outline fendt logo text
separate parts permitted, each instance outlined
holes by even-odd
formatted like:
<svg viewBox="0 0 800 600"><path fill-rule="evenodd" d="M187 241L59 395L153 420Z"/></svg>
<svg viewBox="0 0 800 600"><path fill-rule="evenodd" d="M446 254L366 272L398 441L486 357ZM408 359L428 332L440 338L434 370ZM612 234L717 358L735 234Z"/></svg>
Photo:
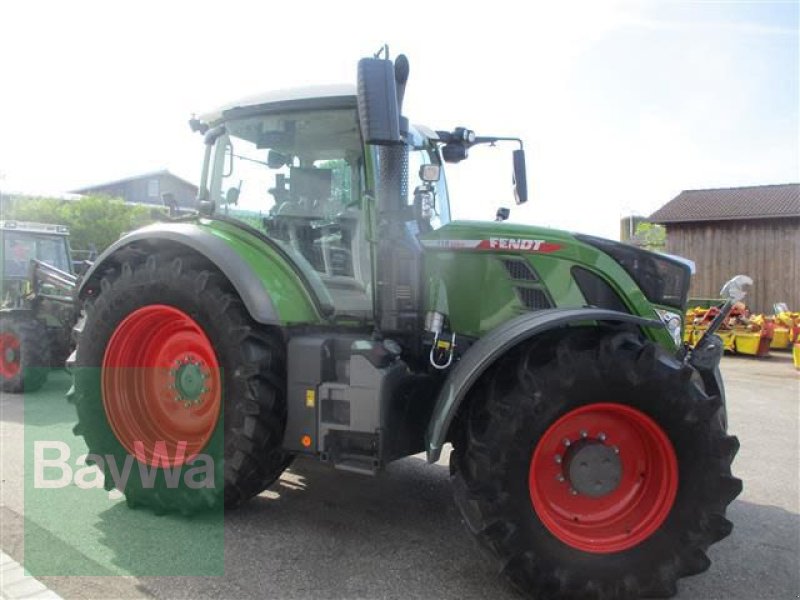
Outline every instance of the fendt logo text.
<svg viewBox="0 0 800 600"><path fill-rule="evenodd" d="M501 249L516 250L532 252L554 252L562 247L558 244L550 243L545 240L538 239L534 240L528 239L506 238L489 238L489 240L483 240L481 247L492 249Z"/></svg>

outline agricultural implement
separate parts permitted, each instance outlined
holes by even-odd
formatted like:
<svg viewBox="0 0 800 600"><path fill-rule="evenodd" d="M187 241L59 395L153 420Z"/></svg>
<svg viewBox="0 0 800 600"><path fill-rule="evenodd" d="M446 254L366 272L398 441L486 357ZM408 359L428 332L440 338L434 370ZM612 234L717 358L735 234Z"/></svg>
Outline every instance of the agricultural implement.
<svg viewBox="0 0 800 600"><path fill-rule="evenodd" d="M236 507L268 487L298 457L321 461L337 469L375 477L391 461L422 451L436 463L448 441L454 496L468 529L517 588L534 597L630 597L674 594L678 578L708 569L707 547L731 533L725 509L742 488L730 471L739 442L727 434L724 393L717 365L723 350L714 324L689 354L681 343L682 320L690 279L689 266L675 259L604 239L506 222L508 208L487 207L487 222L453 221L443 165L465 161L474 145L511 144L515 199L527 201L525 157L521 139L479 135L465 127L438 130L410 124L401 107L409 71L405 56L392 61L384 54L358 63L358 85L277 92L231 104L190 122L205 142L198 215L133 231L106 250L82 279L77 293L87 312L78 324L72 400L79 419L75 429L95 455L130 456L159 468L154 486L132 475L122 487L129 505L189 513L217 506ZM181 475L213 459L214 486L191 489ZM181 471L175 486L163 475L168 467ZM487 173L503 191L507 178Z"/></svg>
<svg viewBox="0 0 800 600"><path fill-rule="evenodd" d="M722 339L725 350L734 353L763 357L768 355L771 350L786 350L791 351L793 346L800 341L800 313L788 311L784 308L772 315L751 315L742 303L735 306L728 317L722 324L716 334ZM684 342L691 347L706 331L709 323L718 315L720 310L718 306L708 307L696 306L686 311L686 324L684 332Z"/></svg>
<svg viewBox="0 0 800 600"><path fill-rule="evenodd" d="M716 333L722 341L724 350L732 353L762 357L768 355L771 347L773 347L776 329L774 320L765 318L760 315L751 315L742 302L734 305L727 318L722 321ZM684 335L684 341L690 346L694 346L697 342L706 332L710 323L720 314L720 307L713 306L709 308L696 307L687 311Z"/></svg>

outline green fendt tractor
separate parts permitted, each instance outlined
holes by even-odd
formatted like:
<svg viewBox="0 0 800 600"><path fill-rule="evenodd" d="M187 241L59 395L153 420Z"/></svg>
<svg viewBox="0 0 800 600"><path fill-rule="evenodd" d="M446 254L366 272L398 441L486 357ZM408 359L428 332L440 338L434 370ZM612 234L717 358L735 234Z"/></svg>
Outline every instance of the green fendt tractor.
<svg viewBox="0 0 800 600"><path fill-rule="evenodd" d="M358 64L358 85L277 92L235 103L190 122L205 140L198 215L133 231L105 251L82 279L78 293L87 311L79 326L72 393L79 420L76 430L94 455L135 458L161 470L151 486L134 469L122 487L130 505L187 513L222 505L233 508L271 485L295 457L309 457L343 470L374 476L389 462L424 450L433 464L448 441L455 498L468 528L518 588L537 597L624 597L673 594L678 578L708 569L707 547L731 533L725 509L742 488L730 469L739 442L727 434L724 397L718 370L721 345L712 335L689 355L681 344L681 322L691 275L687 262L604 239L503 222L504 209L495 222L453 221L443 163L463 161L474 144L512 143L516 201L526 201L524 153L519 139L477 136L465 127L443 132L409 124L401 109L409 63L401 56L366 58ZM107 486L115 485L105 461Z"/></svg>
<svg viewBox="0 0 800 600"><path fill-rule="evenodd" d="M3 267L0 282L0 390L14 393L34 391L42 386L46 380L49 369L54 366L62 367L71 350L71 331L76 319L76 311L72 296L76 282L68 240L68 229L61 225L2 220L0 224L0 263Z"/></svg>

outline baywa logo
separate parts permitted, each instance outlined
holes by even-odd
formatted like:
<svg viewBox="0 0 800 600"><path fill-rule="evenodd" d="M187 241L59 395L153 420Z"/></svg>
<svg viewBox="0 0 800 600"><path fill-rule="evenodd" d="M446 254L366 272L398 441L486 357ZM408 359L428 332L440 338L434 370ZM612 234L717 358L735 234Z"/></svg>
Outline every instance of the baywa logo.
<svg viewBox="0 0 800 600"><path fill-rule="evenodd" d="M173 489L182 485L190 489L215 488L214 471L214 459L208 454L199 454L186 458L186 442L177 442L173 458L169 456L166 443L162 441L156 442L148 460L143 442L134 442L135 456L127 454L121 462L114 454L103 455L92 453L78 455L71 464L71 448L63 441L34 441L34 489L61 489L73 484L81 489L104 489L106 473L110 474L115 488L109 492L109 498L115 499L120 497L129 480L135 463L141 485L145 488L154 488L160 472L167 487Z"/></svg>

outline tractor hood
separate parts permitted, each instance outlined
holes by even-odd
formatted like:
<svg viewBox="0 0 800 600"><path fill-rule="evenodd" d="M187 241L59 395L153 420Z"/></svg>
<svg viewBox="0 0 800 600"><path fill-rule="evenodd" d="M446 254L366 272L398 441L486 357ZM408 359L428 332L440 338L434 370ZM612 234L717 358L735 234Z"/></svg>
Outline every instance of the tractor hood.
<svg viewBox="0 0 800 600"><path fill-rule="evenodd" d="M685 299L689 280L688 267L672 259L617 242L546 228L499 222L455 221L419 237L424 253L425 310L446 314L451 329L463 335L479 337L506 321L526 312L555 308L592 306L625 312L650 319L654 316L653 305L680 306Z"/></svg>

